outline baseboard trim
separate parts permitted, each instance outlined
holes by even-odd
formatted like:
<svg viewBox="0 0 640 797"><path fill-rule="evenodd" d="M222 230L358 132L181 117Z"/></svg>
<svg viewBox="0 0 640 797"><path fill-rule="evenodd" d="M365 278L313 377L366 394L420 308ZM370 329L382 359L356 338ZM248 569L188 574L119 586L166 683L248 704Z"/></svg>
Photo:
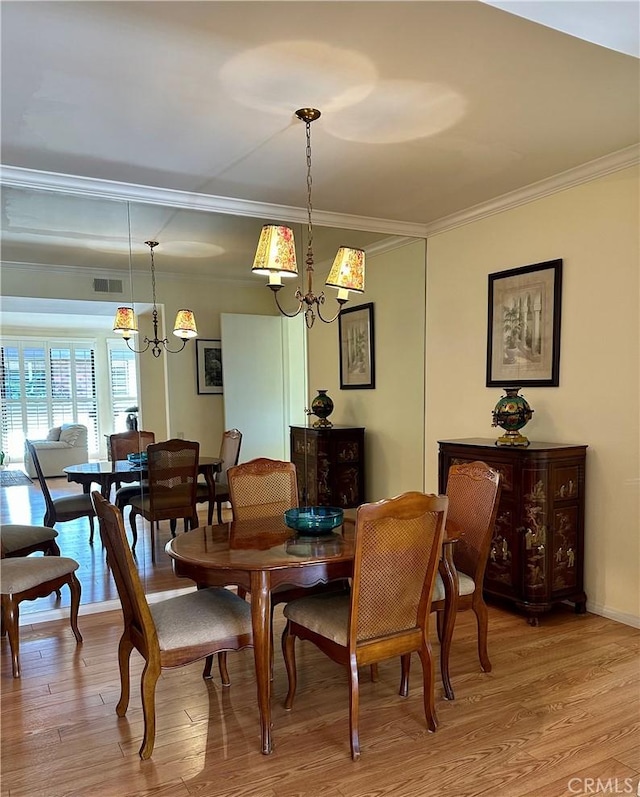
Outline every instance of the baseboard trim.
<svg viewBox="0 0 640 797"><path fill-rule="evenodd" d="M587 602L587 611L594 614L601 616L632 627L640 629L640 616L630 614L613 610L601 605Z"/></svg>

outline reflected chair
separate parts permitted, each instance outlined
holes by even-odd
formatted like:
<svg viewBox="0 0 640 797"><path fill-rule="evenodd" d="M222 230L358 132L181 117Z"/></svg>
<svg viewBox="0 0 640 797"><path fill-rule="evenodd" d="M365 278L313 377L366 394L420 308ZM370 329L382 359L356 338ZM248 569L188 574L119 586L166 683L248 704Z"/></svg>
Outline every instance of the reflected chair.
<svg viewBox="0 0 640 797"><path fill-rule="evenodd" d="M222 504L229 501L229 492L227 474L229 468L237 465L242 441L242 433L237 429L232 429L224 432L220 449L219 457L222 461L221 470L215 475L215 502L217 509L218 524L222 524ZM209 502L207 524L212 525L214 508L211 501L208 485L200 483L197 489L197 503Z"/></svg>
<svg viewBox="0 0 640 797"><path fill-rule="evenodd" d="M292 708L297 682L295 655L295 638L308 639L333 660L349 668L349 718L351 755L355 761L360 755L358 721L359 699L358 667L369 665L390 657L401 656L404 674L413 651L418 652L423 668L424 708L428 730L435 731L437 726L434 692L434 670L428 634L428 626L432 596L444 533L448 501L446 497L409 492L397 497L359 506L356 517L354 569L351 592L338 595L314 595L289 602L284 610L287 623L281 640L290 686L284 705L288 711ZM403 677L399 694L406 696Z"/></svg>
<svg viewBox="0 0 640 797"><path fill-rule="evenodd" d="M70 619L72 631L78 643L82 643L82 637L78 628L77 622L81 593L81 585L74 573L80 565L71 558L57 556L29 557L31 556L5 558L5 552L3 548L0 563L0 584L2 623L2 630L7 632L12 658L12 670L14 679L20 677L19 644L19 604L25 600L34 600L58 592L63 585L68 584L71 594Z"/></svg>
<svg viewBox="0 0 640 797"><path fill-rule="evenodd" d="M28 450L44 497L46 510L42 525L53 528L56 523L71 521L83 517L88 517L90 525L90 532L89 543L93 545L94 533L94 511L89 494L81 494L52 498L45 478L42 471L36 450L28 439L25 443Z"/></svg>
<svg viewBox="0 0 640 797"><path fill-rule="evenodd" d="M118 648L121 692L116 708L118 716L125 716L128 707L130 690L130 656L134 647L146 661L141 680L141 690L144 725L143 741L138 754L144 760L152 755L155 739L155 688L162 669L179 667L206 658L203 678L211 677L212 656L218 652L222 685L230 685L226 664L226 651L253 647L250 605L225 588L210 588L197 590L149 605L132 554L129 549L120 511L95 491L92 495L99 521L100 533L122 606L124 629Z"/></svg>
<svg viewBox="0 0 640 797"><path fill-rule="evenodd" d="M199 442L174 439L147 446L148 493L129 498L131 508L130 523L133 539L131 551L135 551L137 540L136 518L141 514L150 524L152 562L155 563L155 525L158 521L169 520L172 536L175 536L176 524L177 519L184 519L185 530L199 526L196 506L196 496L199 454Z"/></svg>
<svg viewBox="0 0 640 797"><path fill-rule="evenodd" d="M27 556L35 552L41 552L46 556L60 556L60 549L55 540L59 533L51 527L19 524L5 524L0 527L0 539L4 555L9 558Z"/></svg>
<svg viewBox="0 0 640 797"><path fill-rule="evenodd" d="M109 436L110 457L111 461L126 460L129 454L138 454L146 452L148 445L155 443L155 433L146 431L128 431L121 433L114 433ZM132 497L141 496L147 489L147 480L140 482L128 483L122 487L120 481L114 482L116 492L114 501L116 506L122 511Z"/></svg>
<svg viewBox="0 0 640 797"><path fill-rule="evenodd" d="M472 609L476 617L478 654L482 670L489 673L492 669L487 647L488 625L488 611L483 596L483 583L500 497L500 474L483 462L476 461L451 466L449 470L446 491L449 501L449 509L447 519L447 535L456 540L453 550L453 561L457 574L458 588L457 611ZM442 633L444 609L444 584L438 573L431 610L438 612L437 621L438 634L442 643ZM442 649L441 654L445 662L444 670L448 671L449 649Z"/></svg>

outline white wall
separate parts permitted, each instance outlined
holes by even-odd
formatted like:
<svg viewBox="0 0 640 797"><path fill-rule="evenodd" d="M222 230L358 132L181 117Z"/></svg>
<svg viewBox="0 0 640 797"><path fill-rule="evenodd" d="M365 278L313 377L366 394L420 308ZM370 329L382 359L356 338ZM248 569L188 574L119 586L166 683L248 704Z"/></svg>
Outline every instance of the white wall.
<svg viewBox="0 0 640 797"><path fill-rule="evenodd" d="M430 238L428 242L427 319L426 488L437 486L437 440L480 436L495 439L498 431L491 427L491 411L503 391L485 386L487 307L487 274L562 257L564 261L560 373L559 388L529 388L521 391L536 412L524 431L531 440L588 444L586 477L585 582L589 610L640 626L640 317L639 192L638 169L634 167Z"/></svg>

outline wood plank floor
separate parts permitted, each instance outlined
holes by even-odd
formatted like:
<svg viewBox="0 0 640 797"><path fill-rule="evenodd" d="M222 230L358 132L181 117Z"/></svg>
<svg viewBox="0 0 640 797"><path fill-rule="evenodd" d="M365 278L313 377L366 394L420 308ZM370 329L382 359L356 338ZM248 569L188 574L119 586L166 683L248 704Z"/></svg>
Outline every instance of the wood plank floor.
<svg viewBox="0 0 640 797"><path fill-rule="evenodd" d="M126 719L114 714L119 694L117 644L122 625L118 611L80 617L84 643L77 647L67 622L55 621L22 627L22 679L12 679L7 640L2 639L1 696L2 740L2 797L120 797L142 795L217 797L320 797L566 797L598 793L588 778L610 783L609 793L636 793L640 777L640 631L591 614L579 616L560 606L533 628L521 616L497 607L490 607L490 653L494 671L482 674L476 657L475 628L471 611L458 616L451 666L456 700L444 701L438 674L436 688L439 729L433 735L425 729L418 661L414 656L410 697L398 697L399 661L382 662L379 681L372 684L366 670L361 673L360 722L362 758L354 764L349 755L347 673L305 642L298 646L299 689L292 712L283 711L287 679L279 649L275 657L273 715L275 751L268 758L260 754L252 651L229 654L232 687L221 688L218 676L205 683L199 663L162 674L157 691L157 742L152 759L143 763L138 756L142 727L139 686L142 659L134 652L132 659L132 699ZM280 606L275 619L277 633L284 627Z"/></svg>

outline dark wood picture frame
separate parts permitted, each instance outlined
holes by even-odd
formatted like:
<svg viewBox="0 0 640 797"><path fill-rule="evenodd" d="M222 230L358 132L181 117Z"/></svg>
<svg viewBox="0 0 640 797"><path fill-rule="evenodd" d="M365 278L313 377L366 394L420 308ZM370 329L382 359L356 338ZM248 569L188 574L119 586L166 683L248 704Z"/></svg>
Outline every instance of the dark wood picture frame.
<svg viewBox="0 0 640 797"><path fill-rule="evenodd" d="M339 327L340 380L340 389L375 389L375 358L373 302L358 306L343 309L338 317Z"/></svg>
<svg viewBox="0 0 640 797"><path fill-rule="evenodd" d="M560 343L562 277L562 259L556 259L488 275L488 314L486 387L554 387L559 385Z"/></svg>
<svg viewBox="0 0 640 797"><path fill-rule="evenodd" d="M197 394L223 394L223 389L222 358L221 345L221 340L205 340L198 338L196 342Z"/></svg>

